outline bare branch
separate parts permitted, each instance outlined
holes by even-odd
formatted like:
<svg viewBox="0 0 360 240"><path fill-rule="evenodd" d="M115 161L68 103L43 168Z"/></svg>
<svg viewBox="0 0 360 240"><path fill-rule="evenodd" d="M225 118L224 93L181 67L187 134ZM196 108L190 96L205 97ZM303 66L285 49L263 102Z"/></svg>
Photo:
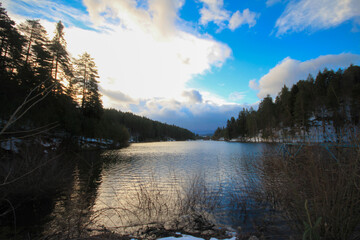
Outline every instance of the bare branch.
<svg viewBox="0 0 360 240"><path fill-rule="evenodd" d="M42 126L41 127L28 130L21 131L9 132L4 132L3 135L11 135L20 134L29 133L37 131L41 131L45 128L49 128L47 127L53 128L53 124L54 125L56 124L58 127L58 122L55 122Z"/></svg>
<svg viewBox="0 0 360 240"><path fill-rule="evenodd" d="M36 167L22 175L12 180L7 182L3 182L1 185L0 183L0 187L2 187L13 183L30 174L34 172L38 169L44 166L49 162L54 160L60 156L56 156L46 161L41 164L40 164Z"/></svg>
<svg viewBox="0 0 360 240"><path fill-rule="evenodd" d="M48 95L55 86L55 84L53 84L46 88L42 91L33 96L32 96L35 90L39 89L46 81L44 81L31 90L27 96L25 98L21 105L16 109L0 132L0 135L4 134L4 133L8 128L22 117L32 108L41 101L48 96ZM26 105L31 104L29 103L33 102L30 106L26 107Z"/></svg>
<svg viewBox="0 0 360 240"><path fill-rule="evenodd" d="M18 137L16 138L21 139L22 139L35 136L48 131L57 127L61 125L59 124L58 123L57 125L44 129L41 131L40 131L30 134ZM12 139L10 138L6 139L3 141L8 141Z"/></svg>

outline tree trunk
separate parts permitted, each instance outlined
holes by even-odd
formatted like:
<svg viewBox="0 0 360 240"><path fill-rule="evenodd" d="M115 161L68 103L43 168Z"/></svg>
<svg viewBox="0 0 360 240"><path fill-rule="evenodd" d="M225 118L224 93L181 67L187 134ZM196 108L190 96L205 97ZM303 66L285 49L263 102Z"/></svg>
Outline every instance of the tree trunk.
<svg viewBox="0 0 360 240"><path fill-rule="evenodd" d="M25 63L26 63L27 65L28 61L30 55L30 51L32 43L32 31L34 30L32 30L30 35L28 47L26 57Z"/></svg>
<svg viewBox="0 0 360 240"><path fill-rule="evenodd" d="M82 104L82 109L84 109L85 100L86 88L86 69L87 71L86 67L86 63L85 66L83 81L83 89Z"/></svg>

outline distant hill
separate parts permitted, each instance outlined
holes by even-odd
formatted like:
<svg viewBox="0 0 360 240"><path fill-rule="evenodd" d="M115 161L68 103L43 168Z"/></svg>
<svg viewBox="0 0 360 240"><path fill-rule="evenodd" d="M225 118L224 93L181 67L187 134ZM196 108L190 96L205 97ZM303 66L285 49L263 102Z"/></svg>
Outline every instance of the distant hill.
<svg viewBox="0 0 360 240"><path fill-rule="evenodd" d="M104 119L112 119L112 124L116 125L120 124L125 126L128 131L130 135L131 140L136 141L165 141L171 139L176 140L180 140L195 139L195 134L188 130L177 126L159 122L160 121L155 121L145 117L139 116L129 112L122 112L115 109L104 109Z"/></svg>

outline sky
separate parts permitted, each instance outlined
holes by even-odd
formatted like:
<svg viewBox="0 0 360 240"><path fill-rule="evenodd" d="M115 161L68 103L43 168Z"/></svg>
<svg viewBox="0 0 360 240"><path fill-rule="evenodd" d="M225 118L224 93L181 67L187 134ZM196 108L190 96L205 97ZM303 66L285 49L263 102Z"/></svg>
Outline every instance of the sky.
<svg viewBox="0 0 360 240"><path fill-rule="evenodd" d="M3 0L3 5L12 19L19 23L27 19L40 19L41 23L47 30L49 37L53 35L56 22L61 20L64 24L68 51L75 58L87 51L95 60L99 73L99 87L103 96L103 107L127 111L159 121L180 126L199 134L212 133L215 129L226 125L226 120L233 116L236 117L241 109L252 107L256 109L261 99L268 95L275 97L284 85L291 86L299 80L305 80L310 73L314 76L325 68L337 70L346 68L351 64L360 65L360 0L71 0L56 1L46 0Z"/></svg>

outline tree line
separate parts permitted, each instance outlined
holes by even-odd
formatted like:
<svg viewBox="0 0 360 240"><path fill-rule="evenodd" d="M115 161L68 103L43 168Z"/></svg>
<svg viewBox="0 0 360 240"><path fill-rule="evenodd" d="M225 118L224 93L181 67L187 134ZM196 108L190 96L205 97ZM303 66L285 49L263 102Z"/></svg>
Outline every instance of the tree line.
<svg viewBox="0 0 360 240"><path fill-rule="evenodd" d="M186 129L177 126L159 122L160 121L155 121L145 117L139 116L129 112L122 112L115 109L106 109L104 113L104 121L107 121L107 126L112 122L113 122L112 126L119 124L126 126L129 133L132 137L134 141L165 141L171 138L175 140L183 140L194 139L195 137L194 133Z"/></svg>
<svg viewBox="0 0 360 240"><path fill-rule="evenodd" d="M112 140L115 145L123 145L128 142L130 135L140 141L151 140L161 140L170 137L177 140L182 140L190 138L194 138L194 134L185 129L155 121L129 113L125 113L112 109L104 109L102 104L101 95L98 88L99 78L97 67L93 58L86 52L76 58L72 58L67 50L67 44L64 34L64 26L61 21L57 22L53 38L50 40L45 29L38 20L27 20L17 26L0 4L0 126L2 130L11 117L17 121L7 132L24 132L46 126L56 126L52 132L62 132L64 136L71 138L81 137ZM7 136L5 131L0 137ZM16 112L22 106L22 112Z"/></svg>
<svg viewBox="0 0 360 240"><path fill-rule="evenodd" d="M298 136L312 135L311 128L316 127L322 132L323 140L326 140L327 128L331 126L338 141L346 128L350 129L359 125L360 119L360 66L351 65L344 70L340 69L336 71L325 69L319 72L315 78L310 74L306 80L300 80L289 89L285 84L274 100L269 94L261 101L257 110L244 108L239 114L237 118L233 117L227 121L226 127L217 128L213 136L214 141L223 138L229 140L234 138L238 138L242 141L271 140L282 138L292 138Z"/></svg>

